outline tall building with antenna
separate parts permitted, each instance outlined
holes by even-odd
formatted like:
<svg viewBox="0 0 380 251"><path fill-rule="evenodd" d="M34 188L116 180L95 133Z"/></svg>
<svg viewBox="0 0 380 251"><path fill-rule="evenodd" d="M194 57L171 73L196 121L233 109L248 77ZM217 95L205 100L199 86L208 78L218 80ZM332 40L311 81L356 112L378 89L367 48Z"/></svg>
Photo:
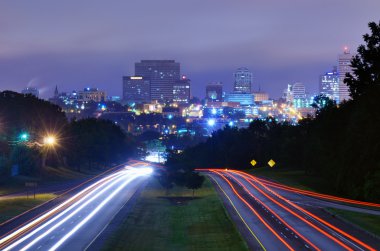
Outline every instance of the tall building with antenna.
<svg viewBox="0 0 380 251"><path fill-rule="evenodd" d="M350 52L347 46L346 48L345 46L343 54L338 55L338 64L339 84L339 102L343 102L344 100L348 100L350 99L350 95L349 88L344 82L345 76L346 78L346 73L350 73L352 74L351 60L353 56Z"/></svg>

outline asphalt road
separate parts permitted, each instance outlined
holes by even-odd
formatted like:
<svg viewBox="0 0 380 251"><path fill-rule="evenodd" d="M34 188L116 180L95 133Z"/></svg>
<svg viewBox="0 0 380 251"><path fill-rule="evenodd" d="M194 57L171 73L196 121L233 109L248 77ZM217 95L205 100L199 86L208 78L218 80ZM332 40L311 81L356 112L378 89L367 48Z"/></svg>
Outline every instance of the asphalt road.
<svg viewBox="0 0 380 251"><path fill-rule="evenodd" d="M145 165L136 166L131 169L121 169L100 179L69 198L60 204L51 209L24 225L17 228L5 235L0 240L0 250L84 250L91 244L126 203L133 195L139 187L149 176L149 171Z"/></svg>
<svg viewBox="0 0 380 251"><path fill-rule="evenodd" d="M296 193L273 188L251 176L241 173L230 171L219 170L207 173L218 189L230 214L237 224L239 229L246 240L251 250L365 250L380 250L379 240L353 229L352 226L346 224L335 219L330 219L317 210L323 207L334 205L339 208L348 206L340 204L311 198L311 197ZM370 210L356 207L351 208L355 210ZM375 209L370 211L377 212Z"/></svg>

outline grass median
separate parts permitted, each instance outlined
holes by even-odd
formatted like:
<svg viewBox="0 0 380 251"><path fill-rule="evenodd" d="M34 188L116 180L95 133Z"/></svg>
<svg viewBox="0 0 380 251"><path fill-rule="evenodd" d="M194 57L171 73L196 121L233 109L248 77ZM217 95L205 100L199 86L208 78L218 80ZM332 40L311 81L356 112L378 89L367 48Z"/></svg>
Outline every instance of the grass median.
<svg viewBox="0 0 380 251"><path fill-rule="evenodd" d="M104 250L137 250L141 251L148 250L196 250L209 251L216 250L220 251L225 250L249 250L228 216L218 195L207 178L202 189L196 190L196 196L193 200L191 190L180 188L176 188L167 196L156 180L152 179L145 188L132 211L120 227L105 245Z"/></svg>
<svg viewBox="0 0 380 251"><path fill-rule="evenodd" d="M37 194L35 200L32 195L28 197L30 198L26 198L26 196L20 197L1 199L0 200L0 223L2 223L28 210L42 203L55 197L57 195L51 194Z"/></svg>
<svg viewBox="0 0 380 251"><path fill-rule="evenodd" d="M379 237L380 237L380 217L379 215L375 215L363 213L355 212L344 210L332 208L328 208L328 211L356 225L365 230L374 234Z"/></svg>
<svg viewBox="0 0 380 251"><path fill-rule="evenodd" d="M250 170L246 170L246 172L259 177L270 179L277 182L297 188L302 189L323 193L332 194L334 193L333 189L328 181L320 177L315 176L311 175L306 175L304 171L300 170L280 169L276 169L276 167L271 168L267 167L262 167L258 168L254 168Z"/></svg>

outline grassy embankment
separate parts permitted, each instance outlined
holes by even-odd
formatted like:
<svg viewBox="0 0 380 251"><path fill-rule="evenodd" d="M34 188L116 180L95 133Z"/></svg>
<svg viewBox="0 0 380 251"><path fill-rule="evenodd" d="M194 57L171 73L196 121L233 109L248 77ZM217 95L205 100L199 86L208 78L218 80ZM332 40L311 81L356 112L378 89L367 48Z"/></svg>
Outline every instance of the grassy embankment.
<svg viewBox="0 0 380 251"><path fill-rule="evenodd" d="M192 195L191 190L180 188L176 188L167 196L156 180L152 179L145 188L132 211L106 245L104 250L189 250L201 250L206 251L219 250L249 250L228 216L221 201L209 180L206 180L203 188L196 191L196 198L192 199Z"/></svg>
<svg viewBox="0 0 380 251"><path fill-rule="evenodd" d="M55 197L55 195L53 194L37 194L35 199L33 199L33 195L28 198L24 197L20 197L7 199L0 199L0 223L4 222L9 219L14 217L42 203Z"/></svg>
<svg viewBox="0 0 380 251"><path fill-rule="evenodd" d="M24 193L29 189L29 198L24 194L17 194L12 197L0 197L0 224L5 221L18 215L28 210L53 198L57 196L52 193L36 194L35 200L33 197L33 188L25 188L25 182L36 182L40 186L46 186L58 184L67 181L77 179L82 179L93 174L89 173L80 173L64 168L53 168L45 167L40 177L33 177L21 176L8 178L7 180L2 182L0 188L0 195L15 193Z"/></svg>
<svg viewBox="0 0 380 251"><path fill-rule="evenodd" d="M339 216L352 223L376 235L380 238L380 216L376 215L367 214L338 209L333 208L329 208L328 211Z"/></svg>
<svg viewBox="0 0 380 251"><path fill-rule="evenodd" d="M298 188L318 192L332 194L333 190L330 184L324 179L316 176L306 175L304 171L300 170L280 170L275 167L271 168L267 167L261 167L259 168L253 168L247 172L251 174L256 175L259 177L266 178L276 181L283 184Z"/></svg>
<svg viewBox="0 0 380 251"><path fill-rule="evenodd" d="M258 168L247 171L248 173L256 175L260 177L267 178L278 182L287 185L299 188L327 194L333 194L331 186L323 179L318 177L305 175L304 171L286 170L276 170L275 168L264 167ZM362 213L359 213L345 210L328 208L327 210L331 213L335 214L360 227L380 237L380 216Z"/></svg>

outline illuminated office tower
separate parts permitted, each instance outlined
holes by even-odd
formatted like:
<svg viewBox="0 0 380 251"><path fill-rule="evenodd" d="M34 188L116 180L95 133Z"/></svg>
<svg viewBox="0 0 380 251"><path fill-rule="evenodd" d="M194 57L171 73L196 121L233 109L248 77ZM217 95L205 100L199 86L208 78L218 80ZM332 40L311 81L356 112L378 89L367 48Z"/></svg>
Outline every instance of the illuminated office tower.
<svg viewBox="0 0 380 251"><path fill-rule="evenodd" d="M123 79L123 101L130 104L135 103L149 103L150 101L150 81L140 76L124 76Z"/></svg>
<svg viewBox="0 0 380 251"><path fill-rule="evenodd" d="M166 101L173 101L173 88L174 82L180 79L180 63L176 62L173 60L142 60L135 64L135 76L141 76L150 81L150 96L151 100Z"/></svg>
<svg viewBox="0 0 380 251"><path fill-rule="evenodd" d="M253 74L246 68L238 68L236 72L234 74L234 87L233 92L240 93L251 93L252 78Z"/></svg>
<svg viewBox="0 0 380 251"><path fill-rule="evenodd" d="M333 100L337 103L339 103L339 75L337 71L337 67L333 67L335 68L330 72L328 72L320 76L320 80L319 84L320 94L325 96Z"/></svg>
<svg viewBox="0 0 380 251"><path fill-rule="evenodd" d="M346 78L346 73L350 73L352 74L351 60L353 55L349 53L351 52L345 46L344 53L339 55L338 58L338 63L339 83L339 102L350 99L350 95L349 88L344 82L345 76Z"/></svg>
<svg viewBox="0 0 380 251"><path fill-rule="evenodd" d="M174 82L173 89L173 101L179 103L189 103L190 99L191 92L190 91L190 79L183 75L181 79Z"/></svg>

